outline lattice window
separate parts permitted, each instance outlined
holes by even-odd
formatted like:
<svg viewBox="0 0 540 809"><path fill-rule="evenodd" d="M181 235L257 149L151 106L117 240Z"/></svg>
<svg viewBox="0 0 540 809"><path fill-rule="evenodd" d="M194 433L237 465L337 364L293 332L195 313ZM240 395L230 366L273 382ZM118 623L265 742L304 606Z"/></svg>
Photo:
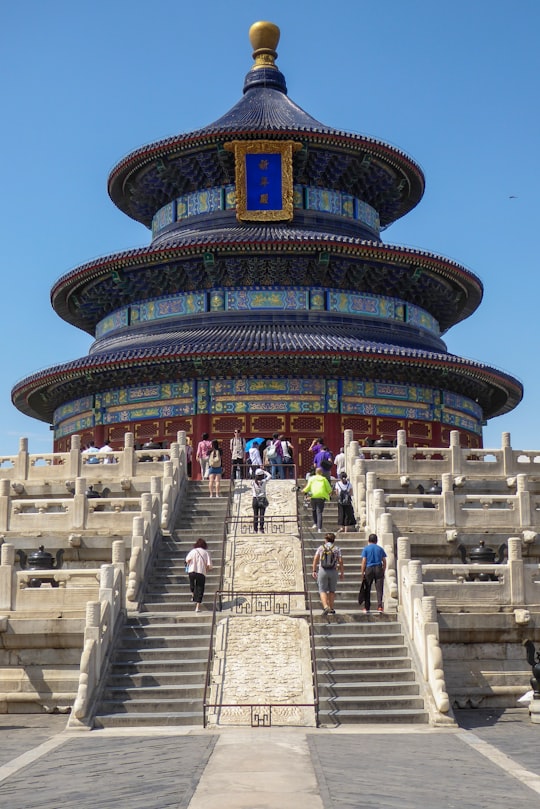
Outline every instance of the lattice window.
<svg viewBox="0 0 540 809"><path fill-rule="evenodd" d="M411 438L432 440L432 426L429 422L415 421L409 421L407 427L407 433Z"/></svg>
<svg viewBox="0 0 540 809"><path fill-rule="evenodd" d="M120 443L121 447L125 446L124 445L124 437L127 431L125 424L121 426L113 427L109 428L106 435L106 442L110 444L111 442L116 443Z"/></svg>
<svg viewBox="0 0 540 809"><path fill-rule="evenodd" d="M212 422L212 434L229 434L231 438L235 429L239 427L245 433L245 419L235 415L224 415L226 416L213 417Z"/></svg>
<svg viewBox="0 0 540 809"><path fill-rule="evenodd" d="M290 416L291 430L296 433L303 432L307 432L318 435L324 435L324 418L319 416L306 414Z"/></svg>
<svg viewBox="0 0 540 809"><path fill-rule="evenodd" d="M285 418L277 415L253 415L251 418L251 432L264 436L276 432L283 432L285 428Z"/></svg>
<svg viewBox="0 0 540 809"><path fill-rule="evenodd" d="M373 432L373 419L369 417L365 417L360 415L348 415L341 418L341 430L342 434L347 428L353 431L354 439L358 441L358 437L363 437L371 435Z"/></svg>
<svg viewBox="0 0 540 809"><path fill-rule="evenodd" d="M134 432L136 441L144 440L142 441L149 440L159 435L159 422L149 421L145 421L136 424Z"/></svg>
<svg viewBox="0 0 540 809"><path fill-rule="evenodd" d="M405 428L405 420L383 419L377 419L376 428L377 436L383 435L387 438L395 438L398 430Z"/></svg>
<svg viewBox="0 0 540 809"><path fill-rule="evenodd" d="M182 430L186 432L186 434L191 435L193 431L193 422L192 418L179 417L171 420L165 420L164 425L164 434L167 439L173 442L177 441L177 433Z"/></svg>

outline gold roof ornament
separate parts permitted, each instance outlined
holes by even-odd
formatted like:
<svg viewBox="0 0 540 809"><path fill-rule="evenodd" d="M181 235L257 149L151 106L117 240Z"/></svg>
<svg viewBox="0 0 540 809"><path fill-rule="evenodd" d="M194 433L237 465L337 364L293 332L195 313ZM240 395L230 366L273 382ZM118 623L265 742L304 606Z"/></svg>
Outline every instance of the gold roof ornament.
<svg viewBox="0 0 540 809"><path fill-rule="evenodd" d="M280 38L280 30L278 26L268 21L257 21L249 28L249 36L253 51L254 64L251 69L254 70L262 68L273 68L277 70L274 62L277 57L277 53L276 49Z"/></svg>

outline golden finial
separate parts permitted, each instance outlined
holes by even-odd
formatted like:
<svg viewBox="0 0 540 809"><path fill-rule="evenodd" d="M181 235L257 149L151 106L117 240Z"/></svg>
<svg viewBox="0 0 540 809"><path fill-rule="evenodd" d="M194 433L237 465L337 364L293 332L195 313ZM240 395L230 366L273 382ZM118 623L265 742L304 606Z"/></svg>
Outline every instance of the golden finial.
<svg viewBox="0 0 540 809"><path fill-rule="evenodd" d="M276 48L278 44L280 36L280 30L278 26L270 22L264 21L258 21L251 26L249 32L250 41L253 49L253 57L256 61L251 69L266 68L275 68L274 60L277 58Z"/></svg>

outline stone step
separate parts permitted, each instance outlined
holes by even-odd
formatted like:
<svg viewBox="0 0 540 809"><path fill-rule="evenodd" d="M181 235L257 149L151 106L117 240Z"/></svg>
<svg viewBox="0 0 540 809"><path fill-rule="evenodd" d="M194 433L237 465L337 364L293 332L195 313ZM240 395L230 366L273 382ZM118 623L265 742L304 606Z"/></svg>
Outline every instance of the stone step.
<svg viewBox="0 0 540 809"><path fill-rule="evenodd" d="M165 676L172 671L178 674L187 673L191 675L204 676L208 657L208 650L206 649L203 654L198 652L194 654L192 649L190 654L180 658L146 660L126 660L121 662L116 659L111 668L111 678L122 676L158 677Z"/></svg>
<svg viewBox="0 0 540 809"><path fill-rule="evenodd" d="M202 672L189 670L181 671L175 670L142 673L143 672L134 673L126 672L113 674L109 677L108 684L108 689L124 689L150 687L174 686L186 684L198 685L200 688ZM201 660L199 665L206 664L206 660ZM168 669L172 669L171 665Z"/></svg>
<svg viewBox="0 0 540 809"><path fill-rule="evenodd" d="M328 672L338 672L350 670L359 671L357 672L372 670L397 670L405 668L410 664L410 660L407 654L391 656L371 656L367 654L364 656L321 657L317 658L317 669L318 675Z"/></svg>
<svg viewBox="0 0 540 809"><path fill-rule="evenodd" d="M149 650L154 650L176 648L191 648L194 646L202 646L205 642L209 643L210 639L210 634L200 632L187 634L185 632L168 636L160 635L134 638L131 636L123 636L120 641L119 651L123 652L137 649L142 652Z"/></svg>
<svg viewBox="0 0 540 809"><path fill-rule="evenodd" d="M151 637L172 636L184 635L188 633L193 634L209 634L210 627L208 623L202 623L199 621L179 621L175 622L157 621L157 615L151 623L132 625L124 627L121 634L122 641L129 639L136 643L138 638L147 639Z"/></svg>
<svg viewBox="0 0 540 809"><path fill-rule="evenodd" d="M358 658L367 657L375 658L378 656L390 658L395 657L404 657L409 653L405 645L372 645L371 643L361 644L360 643L344 645L322 645L316 642L315 649L317 659L326 657L334 660L344 658L350 658L354 657Z"/></svg>
<svg viewBox="0 0 540 809"><path fill-rule="evenodd" d="M163 700L156 695L155 699L144 699L114 700L104 699L101 703L101 709L106 714L117 713L128 713L132 714L140 713L144 714L151 713L156 714L183 713L187 712L192 713L199 712L202 718L202 703L203 691L199 689L200 693L197 697L175 698Z"/></svg>
<svg viewBox="0 0 540 809"><path fill-rule="evenodd" d="M204 686L204 677L198 681L190 683L185 682L162 685L163 684L127 686L107 685L102 702L114 703L128 700L135 703L160 704L164 705L169 702L201 700L203 696Z"/></svg>
<svg viewBox="0 0 540 809"><path fill-rule="evenodd" d="M397 681L404 682L415 682L415 673L413 669L404 667L388 668L369 668L363 669L350 667L341 669L331 668L326 669L320 665L317 670L319 681L318 685L319 689L326 687L330 683L347 683L352 682L356 684L366 682L377 686L381 683L388 683Z"/></svg>
<svg viewBox="0 0 540 809"><path fill-rule="evenodd" d="M96 716L94 720L94 727L99 728L128 727L195 726L202 727L203 721L202 707L201 710L190 710L165 713L149 711L145 713L134 714L130 713L123 713L101 714Z"/></svg>
<svg viewBox="0 0 540 809"><path fill-rule="evenodd" d="M315 644L317 648L330 649L337 647L352 645L359 646L363 645L372 648L389 647L387 646L405 648L402 632L393 632L370 632L372 633L352 632L348 633L342 632L335 635L323 635L319 634L315 635Z"/></svg>
<svg viewBox="0 0 540 809"><path fill-rule="evenodd" d="M341 724L380 724L384 723L395 724L428 724L429 717L426 711L413 708L398 708L365 710L367 709L345 709L333 707L329 709L321 706L318 713L320 726L337 726Z"/></svg>
<svg viewBox="0 0 540 809"><path fill-rule="evenodd" d="M327 700L338 698L342 700L356 699L358 698L383 700L396 697L403 698L419 696L419 686L416 682L396 680L388 682L379 680L375 681L364 681L360 682L352 681L327 684L319 683L318 688L319 698Z"/></svg>
<svg viewBox="0 0 540 809"><path fill-rule="evenodd" d="M321 708L328 710L336 710L340 712L341 719L341 713L351 710L372 712L381 711L407 709L422 712L424 711L424 703L423 698L416 696L409 697L400 695L382 694L377 694L333 696L320 699L319 704Z"/></svg>
<svg viewBox="0 0 540 809"><path fill-rule="evenodd" d="M125 663L129 663L150 662L154 660L163 661L169 661L181 659L183 655L184 649L176 647L154 649L150 648L143 649L139 648L128 649L124 648L118 649L115 658L115 662L120 664ZM189 645L186 656L201 658L205 657L205 664L208 653L208 644L199 643L198 645Z"/></svg>

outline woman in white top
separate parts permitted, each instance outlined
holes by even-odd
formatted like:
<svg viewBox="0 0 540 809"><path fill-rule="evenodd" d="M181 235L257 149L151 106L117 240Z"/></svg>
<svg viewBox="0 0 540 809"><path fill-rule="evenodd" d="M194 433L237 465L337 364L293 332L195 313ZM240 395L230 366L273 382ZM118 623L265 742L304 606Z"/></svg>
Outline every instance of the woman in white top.
<svg viewBox="0 0 540 809"><path fill-rule="evenodd" d="M250 448L248 452L249 456L250 467L250 476L252 477L255 473L258 468L262 467L262 460L260 452L260 444L253 443Z"/></svg>
<svg viewBox="0 0 540 809"><path fill-rule="evenodd" d="M192 549L188 554L185 560L188 570L190 588L192 595L192 601L196 603L195 613L199 613L204 594L206 574L208 570L212 569L212 560L206 542L202 537L196 540Z"/></svg>
<svg viewBox="0 0 540 809"><path fill-rule="evenodd" d="M255 476L251 483L253 498L252 497L253 519L253 524L254 532L257 533L260 527L260 532L264 534L264 517L266 509L268 505L268 499L266 493L266 483L271 477L270 473L266 472L262 469L256 469Z"/></svg>

